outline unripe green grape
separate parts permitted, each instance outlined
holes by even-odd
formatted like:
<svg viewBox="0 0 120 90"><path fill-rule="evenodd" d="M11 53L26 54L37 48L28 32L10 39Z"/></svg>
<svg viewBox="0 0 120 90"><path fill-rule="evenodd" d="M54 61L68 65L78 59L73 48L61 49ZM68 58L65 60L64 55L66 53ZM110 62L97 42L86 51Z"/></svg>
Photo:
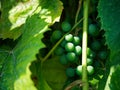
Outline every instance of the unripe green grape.
<svg viewBox="0 0 120 90"><path fill-rule="evenodd" d="M82 50L81 46L77 45L76 47L75 45L75 50L74 50L76 54L77 55L81 55L82 54Z"/></svg>
<svg viewBox="0 0 120 90"><path fill-rule="evenodd" d="M73 42L75 45L79 45L80 43L80 38L78 36L74 36L73 38Z"/></svg>
<svg viewBox="0 0 120 90"><path fill-rule="evenodd" d="M99 33L99 29L98 31L97 25L93 24L90 24L89 26L88 33L92 36L97 36Z"/></svg>
<svg viewBox="0 0 120 90"><path fill-rule="evenodd" d="M66 71L66 75L69 77L74 77L75 75L75 70L72 68L67 68Z"/></svg>
<svg viewBox="0 0 120 90"><path fill-rule="evenodd" d="M62 32L58 30L55 30L52 34L52 36L56 39L60 39L62 35Z"/></svg>
<svg viewBox="0 0 120 90"><path fill-rule="evenodd" d="M87 56L90 56L91 52L92 52L90 48L87 48Z"/></svg>
<svg viewBox="0 0 120 90"><path fill-rule="evenodd" d="M76 54L73 52L69 52L69 54L68 52L66 56L68 61L73 62L76 60Z"/></svg>
<svg viewBox="0 0 120 90"><path fill-rule="evenodd" d="M57 42L56 41L53 37L52 35L50 38L50 41L53 43Z"/></svg>
<svg viewBox="0 0 120 90"><path fill-rule="evenodd" d="M91 53L87 56L90 58L95 58L96 54L95 52L91 51Z"/></svg>
<svg viewBox="0 0 120 90"><path fill-rule="evenodd" d="M69 52L74 51L74 47L75 48L73 43L69 42L65 44L65 50Z"/></svg>
<svg viewBox="0 0 120 90"><path fill-rule="evenodd" d="M51 40L51 41L55 41L59 40L62 36L62 32L58 30L56 30L52 33Z"/></svg>
<svg viewBox="0 0 120 90"><path fill-rule="evenodd" d="M76 69L76 74L78 75L82 75L82 65L78 65Z"/></svg>
<svg viewBox="0 0 120 90"><path fill-rule="evenodd" d="M87 65L92 65L93 61L91 58L87 58Z"/></svg>
<svg viewBox="0 0 120 90"><path fill-rule="evenodd" d="M64 32L66 32L70 31L71 27L70 23L66 21L64 21L63 23L62 21L61 27Z"/></svg>
<svg viewBox="0 0 120 90"><path fill-rule="evenodd" d="M90 58L94 58L96 56L95 52L93 52L88 46L87 51L87 56Z"/></svg>
<svg viewBox="0 0 120 90"><path fill-rule="evenodd" d="M69 34L65 36L65 40L69 42L73 41L73 35L71 34Z"/></svg>
<svg viewBox="0 0 120 90"><path fill-rule="evenodd" d="M87 69L88 75L92 75L94 72L94 67L92 66L87 66Z"/></svg>
<svg viewBox="0 0 120 90"><path fill-rule="evenodd" d="M107 51L101 51L98 53L98 57L103 60L107 58L107 53L108 55Z"/></svg>
<svg viewBox="0 0 120 90"><path fill-rule="evenodd" d="M54 51L56 55L62 55L64 53L64 49L60 46L59 46L54 50L56 51Z"/></svg>
<svg viewBox="0 0 120 90"><path fill-rule="evenodd" d="M65 54L63 54L60 58L60 63L64 65L68 63L67 59Z"/></svg>
<svg viewBox="0 0 120 90"><path fill-rule="evenodd" d="M91 43L91 46L92 50L97 50L95 51L100 50L101 46L100 42L99 41L95 41Z"/></svg>

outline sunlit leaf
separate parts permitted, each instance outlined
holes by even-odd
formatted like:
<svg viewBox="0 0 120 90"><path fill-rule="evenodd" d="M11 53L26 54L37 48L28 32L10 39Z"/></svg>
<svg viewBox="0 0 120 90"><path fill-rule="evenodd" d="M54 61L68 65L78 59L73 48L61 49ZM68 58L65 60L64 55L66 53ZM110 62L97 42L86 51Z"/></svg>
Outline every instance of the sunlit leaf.
<svg viewBox="0 0 120 90"><path fill-rule="evenodd" d="M3 0L1 3L1 9L2 7L1 11L2 9L1 13L2 11L0 22L0 38L6 39L7 38L16 39L21 35L22 31L21 26L25 23L28 16L31 16L35 14L39 14L42 19L45 19L46 22L52 24L56 21L59 21L60 17L60 16L62 12L63 7L61 2L58 0L49 0L51 1L45 0L29 0L25 2L17 2L16 0L12 0L11 2L11 0L7 1L8 0Z"/></svg>
<svg viewBox="0 0 120 90"><path fill-rule="evenodd" d="M37 7L39 5L38 0L33 0L33 1L31 0L27 2L18 2L15 0L2 0L1 5L1 13L2 11L0 22L0 38L6 39L7 38L15 39L19 37L21 34L22 30L20 26L25 23L26 19L29 15L32 15L34 11Z"/></svg>
<svg viewBox="0 0 120 90"><path fill-rule="evenodd" d="M41 48L45 46L44 45L41 40L42 36L43 38L43 33L46 29L47 31L47 26L48 24L44 22L44 20L38 17L40 16L37 15L35 15L27 19L27 21L23 28L24 33L21 38L17 45L11 50L6 53L6 57L7 55L6 59L5 57L3 63L5 63L2 69L2 76L0 78L0 86L1 90L37 90L34 85L30 77L31 73L29 69L29 67L32 61L36 59L35 55L38 51L40 47ZM3 52L0 52L1 55ZM3 59L1 56L0 59ZM35 23L30 23L33 22ZM5 50L3 51L6 52Z"/></svg>

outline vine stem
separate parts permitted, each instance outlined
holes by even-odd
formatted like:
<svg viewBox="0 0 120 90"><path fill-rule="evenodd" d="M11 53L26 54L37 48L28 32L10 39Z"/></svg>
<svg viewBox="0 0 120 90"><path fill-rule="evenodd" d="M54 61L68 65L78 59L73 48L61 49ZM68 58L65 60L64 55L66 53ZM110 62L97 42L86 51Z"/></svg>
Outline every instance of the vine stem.
<svg viewBox="0 0 120 90"><path fill-rule="evenodd" d="M81 8L82 0L79 0L79 4L78 7L75 18L75 22L76 24L78 20L78 16Z"/></svg>
<svg viewBox="0 0 120 90"><path fill-rule="evenodd" d="M48 58L56 48L62 41L64 38L66 34L68 34L73 30L74 30L79 23L82 22L83 18L81 19L73 26L71 30L62 37L53 47L48 53L42 60L42 64L45 60L49 59Z"/></svg>
<svg viewBox="0 0 120 90"><path fill-rule="evenodd" d="M89 88L88 80L87 73L87 37L88 23L88 12L90 0L83 0L83 10L84 8L83 15L83 34L82 47L82 81L85 82L85 83L82 88L82 90L88 90Z"/></svg>

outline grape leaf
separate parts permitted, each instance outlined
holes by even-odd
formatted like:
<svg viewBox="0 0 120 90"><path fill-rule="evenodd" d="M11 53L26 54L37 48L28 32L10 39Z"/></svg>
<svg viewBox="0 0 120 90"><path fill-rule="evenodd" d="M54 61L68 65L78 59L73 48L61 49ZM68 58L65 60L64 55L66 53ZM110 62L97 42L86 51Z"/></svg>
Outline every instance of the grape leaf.
<svg viewBox="0 0 120 90"><path fill-rule="evenodd" d="M43 33L48 30L48 26L58 20L58 17L60 17L62 10L62 3L58 0L56 2L51 4L52 5L56 4L57 7L51 8L50 7L44 9L44 8L41 9L42 4L40 4L38 8L35 10L35 14L29 16L24 25L20 28L22 31L22 35L16 46L11 50L6 50L6 49L1 51L1 48L0 51L0 58L1 62L0 65L3 67L1 68L0 69L0 90L37 90L37 89L34 85L33 81L31 79L31 72L29 69L30 64L31 66L32 61L34 61L36 57L35 56L39 49L44 47L44 45L41 40L43 36ZM12 30L10 30L14 32L9 32L11 26L13 25L17 26L16 22L19 21L20 17L21 17L28 13L27 11L19 12L14 12L13 17L15 18L9 17L12 18L11 21L13 23L15 23L11 25L11 24L9 20L7 19L8 17L8 13L10 10L12 6L13 8L14 9L18 6L14 7L11 5L14 5L9 1L5 1L7 2L2 2L2 7L4 4L6 5L6 3L10 3L10 7L9 6L9 4L7 4L8 6L6 6L8 9L8 11L6 8L7 15L3 18L7 21L5 21L4 23L4 27L7 27L7 28L6 31L2 30L0 31L2 32L0 36L3 38L15 38L14 35L15 34L17 33L17 38L18 36L19 28L15 28L16 30L17 31ZM46 81L40 76L41 78L39 81L41 85L39 86L41 89L42 90L50 90L50 88ZM61 9L55 12L51 12L54 8ZM2 36L3 32L6 33L7 33L4 37ZM20 16L18 17L14 17L18 14L15 13L22 14L17 16ZM49 16L50 16L50 20L49 22L45 20L49 20ZM45 2L44 5L49 3ZM3 27L3 25L0 26L2 29ZM50 8L49 11L46 9ZM49 15L51 15L55 16L53 17ZM5 22L6 22L7 26L5 24ZM45 0L42 2L47 1ZM42 11L46 10L45 11L45 12ZM3 54L4 52L5 54L5 55ZM18 3L17 5L19 5ZM19 7L21 7L20 5ZM49 13L50 11L50 14ZM6 16L6 19L5 18ZM7 24L8 23L10 24ZM21 34L21 31L20 32Z"/></svg>
<svg viewBox="0 0 120 90"><path fill-rule="evenodd" d="M43 73L44 77L50 86L51 86L52 90L63 90L63 86L64 86L67 79L65 71L66 69L66 67L59 62L59 57L56 57L52 58L43 63L43 68L42 66L43 70Z"/></svg>
<svg viewBox="0 0 120 90"><path fill-rule="evenodd" d="M64 87L67 78L65 72L66 67L65 66L60 64L59 62L59 58L58 57L54 57L50 59L49 59L43 63L41 64L40 62L36 62L32 63L31 68L31 69L33 73L32 72L32 77L36 86L39 90L63 90L63 85ZM34 79L35 77L35 81Z"/></svg>
<svg viewBox="0 0 120 90"><path fill-rule="evenodd" d="M47 23L51 23L52 25L55 21L59 21L61 13L63 8L62 3L58 0L49 0L51 1L45 0L31 0L24 2L18 2L15 0L9 1L11 0L7 1L3 0L5 1L2 1L1 5L2 11L1 10L2 14L1 17L2 17L0 21L0 38L6 39L7 38L16 39L21 35L22 31L21 26L25 23L28 16L31 16L37 13L39 13L42 19L43 17Z"/></svg>
<svg viewBox="0 0 120 90"><path fill-rule="evenodd" d="M55 21L59 21L60 17L59 15L61 14L63 8L62 3L61 1L57 0L39 0L40 5L42 9L40 12L40 13L42 17L42 18L46 18L46 20L45 21L49 23L52 23L50 22L54 23ZM44 13L44 17L43 15ZM55 13L56 13L56 14L55 15Z"/></svg>
<svg viewBox="0 0 120 90"><path fill-rule="evenodd" d="M106 44L107 44L109 48L111 53L110 54L110 60L107 62L111 65L106 67L111 70L107 70L110 71L106 73L108 73L108 77L106 77L106 82L105 87L103 84L101 88L107 90L119 90L120 88L118 86L117 87L115 83L119 83L120 81L119 79L118 81L118 77L120 70L119 68L115 68L120 64L120 59L119 61L120 55L119 56L120 51L120 47L119 49L120 43L119 39L120 37L120 30L119 26L120 22L120 16L119 18L120 12L120 4L119 0L100 0L98 6L98 16L100 17L102 25L102 30L103 28L105 32ZM102 81L100 82L104 84L105 81ZM114 79L116 82L111 81Z"/></svg>
<svg viewBox="0 0 120 90"><path fill-rule="evenodd" d="M120 23L120 19L119 14L120 16L120 10L119 12L120 8L120 4L119 0L100 0L99 3L98 8L99 16L101 19L102 27L106 32L105 31L106 42L111 50L114 51L118 50L120 45L119 39L120 37L120 29L119 27Z"/></svg>
<svg viewBox="0 0 120 90"><path fill-rule="evenodd" d="M120 90L120 86L118 85L120 82L120 80L117 81L113 79L118 78L120 78L120 65L117 65L117 66L113 68L114 72L112 74L110 82L112 82L112 84L109 84L110 90ZM108 90L107 88L106 90Z"/></svg>
<svg viewBox="0 0 120 90"><path fill-rule="evenodd" d="M6 39L7 38L15 39L19 37L20 36L22 31L21 30L20 26L25 23L26 19L30 14L31 16L39 4L38 1L39 0L35 0L33 1L29 0L29 1L24 3L22 2L18 2L15 0L2 0L1 5L1 11L2 15L1 13L0 24L0 38Z"/></svg>
<svg viewBox="0 0 120 90"><path fill-rule="evenodd" d="M1 83L0 81L1 90L28 90L37 90L34 86L34 85L31 79L30 78L31 73L29 69L29 66L34 59L35 61L35 55L38 51L38 49L44 47L44 44L39 40L43 37L42 33L48 28L46 26L49 24L45 23L43 19L39 18L38 14L33 16L27 19L27 21L23 28L24 33L21 38L21 39L15 47L16 48L14 48L6 53L7 58L4 58L4 62L2 63L5 63L2 69L2 75L0 79ZM0 53L1 55L2 53L2 52ZM30 23L33 22L35 23ZM2 59L1 56L0 58ZM4 52L6 52L5 50Z"/></svg>
<svg viewBox="0 0 120 90"><path fill-rule="evenodd" d="M42 66L41 62L37 61L36 61L32 62L32 63L30 67L30 69L32 73L31 77L34 82L35 87L36 86L38 90L53 90L51 88L46 81L42 72L43 69Z"/></svg>

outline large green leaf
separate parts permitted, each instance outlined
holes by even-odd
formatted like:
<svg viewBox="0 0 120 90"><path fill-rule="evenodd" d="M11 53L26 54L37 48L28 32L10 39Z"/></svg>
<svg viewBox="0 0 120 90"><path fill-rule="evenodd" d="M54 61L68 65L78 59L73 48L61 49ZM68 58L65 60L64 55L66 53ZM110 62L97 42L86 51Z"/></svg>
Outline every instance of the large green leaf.
<svg viewBox="0 0 120 90"><path fill-rule="evenodd" d="M60 64L59 59L58 57L54 57L50 59L49 59L43 63L39 62L40 61L32 63L31 68L31 69L33 73L32 72L32 77L34 81L35 84L39 90L63 90L63 85L64 87L67 78L65 72L66 67L64 65Z"/></svg>
<svg viewBox="0 0 120 90"><path fill-rule="evenodd" d="M7 58L4 58L3 64L4 63L5 63L2 67L2 77L0 79L0 86L1 90L32 90L36 90L32 81L30 78L31 73L29 69L29 66L34 59L35 61L35 55L38 51L38 49L44 47L44 45L40 40L43 36L43 31L44 31L48 28L46 27L48 24L44 22L45 21L37 16L39 15L35 15L31 17L27 19L27 21L23 28L24 33L21 38L21 39L15 47L16 48L14 48L6 53ZM0 57L1 60L3 58L1 57ZM0 53L1 55L2 53L2 52ZM30 23L33 22L35 23ZM4 52L6 52L5 50Z"/></svg>
<svg viewBox="0 0 120 90"><path fill-rule="evenodd" d="M22 31L21 30L20 26L25 23L26 19L30 14L31 16L39 4L38 0L30 0L27 2L22 3L24 2L18 2L15 0L2 0L1 5L1 13L2 11L0 22L0 38L6 39L7 38L15 39L19 37L20 36Z"/></svg>
<svg viewBox="0 0 120 90"><path fill-rule="evenodd" d="M119 12L120 8L120 1L118 0L100 0L99 3L98 7L99 15L100 19L101 17L102 28L106 31L105 33L106 41L109 47L112 51L116 51L116 50L120 49L119 47L120 45L120 40L119 42L120 34L120 29L119 27L120 23L120 19L119 14L120 16L120 10Z"/></svg>
<svg viewBox="0 0 120 90"><path fill-rule="evenodd" d="M42 66L41 62L40 62L35 61L31 64L30 69L32 72L32 73L31 77L34 82L34 83L38 90L53 90L51 88L46 81L42 72L42 68L41 64Z"/></svg>
<svg viewBox="0 0 120 90"><path fill-rule="evenodd" d="M43 68L42 66L43 70L43 74L46 80L50 86L51 86L52 90L63 90L63 86L64 86L67 79L66 74L65 70L66 72L66 67L59 62L59 57L56 57L52 58L43 63Z"/></svg>
<svg viewBox="0 0 120 90"><path fill-rule="evenodd" d="M46 0L29 0L25 2L18 2L15 0L3 0L1 3L1 7L2 13L0 21L0 38L6 39L7 38L15 39L17 38L21 35L22 31L21 26L22 28L22 26L26 21L27 17L30 16L34 15L35 13L39 13L42 19L43 17L47 23L54 23L54 22L59 20L63 7L61 2L58 0L48 0L50 1Z"/></svg>
<svg viewBox="0 0 120 90"><path fill-rule="evenodd" d="M30 8L29 7L29 3L28 3L28 8L23 9L23 12L13 10L19 6L20 9L22 5L27 5L27 4L22 4L21 2L20 7L18 3L14 8L13 6L12 1L8 1L2 2L2 6L5 5L5 8L7 7L9 9L2 9L5 10L6 10L7 15L3 16L4 15L2 12L2 17L4 17L4 19L0 27L1 32L0 34L1 38L14 38L18 37L18 33L19 33L21 34L21 31L19 32L19 29L15 28L21 25L24 23L24 24L21 28L22 32L22 35L16 46L11 50L3 49L1 47L0 52L0 75L0 90L37 90L37 89L34 85L33 81L31 79L31 72L29 69L30 64L31 66L32 61L36 60L36 58L35 56L39 49L44 47L44 45L41 40L43 36L43 33L48 30L48 26L53 23L54 23L54 21L58 20L58 17L60 17L62 10L62 3L58 0L54 3L51 4L52 7L48 6L50 7L41 7L43 6L50 4L46 2L48 0L44 0L35 11L35 14L31 13L32 8ZM39 83L42 84L38 87L42 89L40 90L50 90L50 88L46 81L41 77L44 77L40 74L41 75L39 81ZM10 21L6 18L8 18L8 12L11 13L10 18L9 16ZM16 29L16 31L12 30L10 30L11 26ZM38 0L28 0L34 3L34 2ZM54 8L57 8L56 11L57 12L53 12ZM26 20L26 19L27 17L28 16L30 17ZM25 18L23 17L24 18L21 17L25 15ZM11 7L14 9L10 10L12 8L10 8ZM22 19L23 19L23 21L19 20ZM16 37L13 35L16 34ZM8 6L6 6L6 2L7 4ZM4 27L6 28L8 29L4 29ZM9 3L10 5L10 6L9 8ZM55 7L52 6L54 6L55 3ZM58 9L60 9L61 10L57 10ZM5 33L5 35L2 34ZM14 17L17 16L19 17ZM47 21L50 20L49 22ZM6 26L5 24L6 21ZM30 11L28 10L30 9ZM5 19L5 23L4 21ZM26 21L25 23L25 19ZM52 3L52 0L51 1ZM43 3L44 2L46 3ZM51 16L52 15L54 16ZM19 22L21 23L18 23ZM14 32L11 32L12 31ZM44 87L46 88L43 88Z"/></svg>
<svg viewBox="0 0 120 90"><path fill-rule="evenodd" d="M98 16L100 17L102 25L102 30L103 28L105 32L106 44L107 44L109 48L111 53L110 54L110 60L107 62L111 65L110 66L106 68L111 70L106 70L109 71L108 74L108 79L106 76L106 84L101 86L100 86L99 90L104 90L102 89L109 90L119 90L120 88L114 83L119 83L120 81L118 78L120 74L120 68L119 70L118 66L120 63L120 39L119 41L120 35L120 27L119 29L120 21L120 1L118 0L99 0L98 9L99 14ZM105 81L102 81L100 82L104 84ZM114 79L117 82L113 82Z"/></svg>

